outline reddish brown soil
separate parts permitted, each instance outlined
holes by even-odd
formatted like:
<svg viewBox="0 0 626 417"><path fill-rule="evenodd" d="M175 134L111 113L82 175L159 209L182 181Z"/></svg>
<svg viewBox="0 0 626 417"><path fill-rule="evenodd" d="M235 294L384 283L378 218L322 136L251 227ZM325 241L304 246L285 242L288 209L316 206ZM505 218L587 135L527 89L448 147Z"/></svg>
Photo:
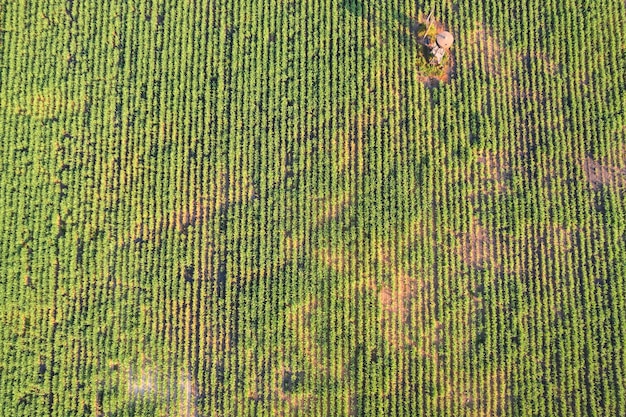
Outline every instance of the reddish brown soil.
<svg viewBox="0 0 626 417"><path fill-rule="evenodd" d="M607 186L619 188L622 188L626 186L626 169L615 166L607 165L603 165L599 162L591 158L587 157L583 163L583 169L590 184L593 189L598 189L602 186Z"/></svg>

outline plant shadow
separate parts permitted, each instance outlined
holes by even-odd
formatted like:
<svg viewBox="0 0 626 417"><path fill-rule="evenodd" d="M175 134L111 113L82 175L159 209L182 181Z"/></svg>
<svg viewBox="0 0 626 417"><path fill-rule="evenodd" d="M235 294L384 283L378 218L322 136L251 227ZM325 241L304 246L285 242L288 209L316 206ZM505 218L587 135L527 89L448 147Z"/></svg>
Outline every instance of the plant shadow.
<svg viewBox="0 0 626 417"><path fill-rule="evenodd" d="M398 10L394 6L389 9L384 9L375 3L366 6L362 0L342 0L341 5L345 10L354 16L365 20L376 25L388 35L400 42L405 48L415 48L419 46L418 38L418 34L421 30L425 30L425 26L419 22L416 17L412 17Z"/></svg>
<svg viewBox="0 0 626 417"><path fill-rule="evenodd" d="M359 0L342 0L341 5L344 9L356 17L364 19L370 22L372 21L372 16L370 16L364 8L363 3Z"/></svg>

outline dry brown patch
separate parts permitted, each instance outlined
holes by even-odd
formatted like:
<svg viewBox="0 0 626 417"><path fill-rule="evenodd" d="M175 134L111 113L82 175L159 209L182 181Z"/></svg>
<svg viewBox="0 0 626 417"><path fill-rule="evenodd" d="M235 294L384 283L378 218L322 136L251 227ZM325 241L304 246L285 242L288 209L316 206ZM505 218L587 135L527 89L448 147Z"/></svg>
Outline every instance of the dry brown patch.
<svg viewBox="0 0 626 417"><path fill-rule="evenodd" d="M315 250L314 254L316 258L329 267L339 273L347 273L349 268L350 264L345 254L340 252L336 249L328 248L323 248Z"/></svg>
<svg viewBox="0 0 626 417"><path fill-rule="evenodd" d="M523 274L532 263L533 257L544 250L542 245L546 242L548 232L534 227L530 233L519 238L506 233L495 233L476 216L471 215L468 223L460 229L450 231L451 235L455 237L453 251L467 268L487 269L497 273L512 274Z"/></svg>
<svg viewBox="0 0 626 417"><path fill-rule="evenodd" d="M198 200L189 202L188 206L180 209L172 211L163 215L157 221L140 220L135 223L135 229L127 239L122 241L122 244L132 242L139 243L147 241L154 241L159 243L161 239L161 234L168 230L176 230L180 233L185 232L189 226L195 226L204 222L206 219L215 214L215 211L210 209L214 206L208 202L206 198L199 198Z"/></svg>
<svg viewBox="0 0 626 417"><path fill-rule="evenodd" d="M350 203L353 196L348 192L343 193L338 195L331 195L330 197L318 200L316 202L314 210L316 213L314 225L320 226L337 218Z"/></svg>
<svg viewBox="0 0 626 417"><path fill-rule="evenodd" d="M249 177L245 175L235 176L234 170L224 170L217 175L216 185L204 195L199 195L194 199L180 204L178 208L164 214L154 221L149 221L142 218L135 223L135 229L123 244L128 242L157 241L161 238L161 234L168 230L175 230L180 233L186 233L189 227L201 226L207 220L219 214L221 210L227 209L229 205L249 201L254 195L254 190Z"/></svg>
<svg viewBox="0 0 626 417"><path fill-rule="evenodd" d="M575 243L574 239L575 231L573 227L567 228L554 224L553 224L547 228L545 236L548 255L550 258L564 262L566 262L565 254L573 250Z"/></svg>
<svg viewBox="0 0 626 417"><path fill-rule="evenodd" d="M528 55L528 59L533 59L541 63L541 66L546 73L550 75L556 75L559 71L559 65L552 60L545 52L536 51Z"/></svg>
<svg viewBox="0 0 626 417"><path fill-rule="evenodd" d="M393 280L391 286L384 284L379 293L379 302L384 310L397 316L400 321L405 324L408 322L411 301L417 289L417 280L403 271L396 268L392 274Z"/></svg>
<svg viewBox="0 0 626 417"><path fill-rule="evenodd" d="M318 329L313 326L313 317L319 312L318 308L324 308L318 304L318 300L315 298L293 306L287 314L287 326L294 335L294 339L299 341L299 346L302 350L306 359L313 368L327 377L337 380L345 377L348 368L347 358L340 355L329 357L325 349L317 341ZM336 252L330 249L317 250L316 255L320 261L338 272L348 274L353 279L335 296L348 304L352 303L360 297L367 297L376 292L377 286L373 278L366 274L355 275L355 266L346 261L352 255L348 253ZM344 325L349 327L354 325L354 321L350 319Z"/></svg>
<svg viewBox="0 0 626 417"><path fill-rule="evenodd" d="M586 157L583 163L583 169L589 182L593 189L598 189L604 186L608 186L623 189L626 185L626 168L608 165L604 165L597 161L589 157Z"/></svg>
<svg viewBox="0 0 626 417"><path fill-rule="evenodd" d="M347 122L345 126L334 135L330 143L330 154L334 169L341 173L349 172L360 176L364 169L363 146L363 139L366 135L369 128L374 124L375 118L375 111L370 108L366 108L361 111L354 113Z"/></svg>
<svg viewBox="0 0 626 417"><path fill-rule="evenodd" d="M499 269L499 265L494 256L494 241L493 237L477 218L473 218L469 224L468 229L460 232L456 234L458 241L457 253L467 266L475 268L483 268L491 266L495 267Z"/></svg>
<svg viewBox="0 0 626 417"><path fill-rule="evenodd" d="M66 94L59 88L46 88L22 99L11 102L3 100L0 104L5 108L13 108L15 114L29 116L37 120L48 120L60 117L64 114L73 114L81 112L85 105L86 101L76 101L66 98Z"/></svg>
<svg viewBox="0 0 626 417"><path fill-rule="evenodd" d="M474 45L476 49L475 53L468 54L469 63L471 67L480 69L486 73L492 75L500 75L502 70L501 64L502 62L503 49L493 33L489 29L485 28L478 22L475 30L471 32L468 38L468 45Z"/></svg>
<svg viewBox="0 0 626 417"><path fill-rule="evenodd" d="M287 416L308 415L311 413L316 402L316 397L310 393L285 393L279 390L278 390L276 394L275 409L278 409L278 416Z"/></svg>
<svg viewBox="0 0 626 417"><path fill-rule="evenodd" d="M173 228L182 233L187 230L188 227L203 223L209 216L217 214L212 210L215 206L207 201L207 199L201 198L199 200L191 201L188 206L176 211L170 212L161 225L161 229Z"/></svg>
<svg viewBox="0 0 626 417"><path fill-rule="evenodd" d="M397 350L409 347L420 347L425 356L431 356L430 352L437 349L432 346L436 338L436 324L434 320L434 304L427 300L433 295L433 283L418 277L426 276L423 272L408 271L401 264L394 248L380 244L375 244L374 262L381 266L384 274L390 277L390 281L381 283L378 277L371 273L358 269L355 260L356 255L337 248L324 248L316 250L315 255L318 260L339 273L348 275L356 279L342 296L345 298L358 296L376 295L380 311L379 320L384 339ZM410 230L411 240L424 236L423 225L420 221L416 225L417 237L413 236L416 230Z"/></svg>
<svg viewBox="0 0 626 417"><path fill-rule="evenodd" d="M421 292L420 280L410 274L397 264L396 253L379 247L376 254L376 262L379 262L391 277L391 282L380 284L375 276L360 270L356 270L356 264L350 261L355 255L337 249L324 248L316 251L316 256L321 262L339 273L357 278L340 297L346 298L371 294L377 295L380 312L380 321L381 329L385 338L390 344L398 349L414 345L411 332L409 331L415 322L421 325L423 313L423 297L417 297Z"/></svg>
<svg viewBox="0 0 626 417"><path fill-rule="evenodd" d="M431 293L424 280L418 279L416 274L407 272L400 264L395 250L379 246L376 259L386 272L390 274L391 281L382 284L378 292L378 298L380 310L380 324L383 335L389 344L397 349L401 349L418 346L417 340L421 339L426 346L422 353L427 356L434 339L434 324L430 322L434 316L430 310L433 304L426 302Z"/></svg>
<svg viewBox="0 0 626 417"><path fill-rule="evenodd" d="M288 314L287 321L294 332L297 340L301 341L300 347L304 350L306 358L313 367L327 375L329 374L329 369L325 362L325 356L321 348L315 341L314 335L311 326L311 318L314 312L318 307L318 302L315 297L309 301L294 306Z"/></svg>
<svg viewBox="0 0 626 417"><path fill-rule="evenodd" d="M380 322L384 337L388 343L398 349L402 349L408 346L415 346L414 342L406 332L404 327L407 323L407 316L406 299L404 294L398 294L403 290L397 291L387 286L384 286L379 293L379 304L382 310Z"/></svg>
<svg viewBox="0 0 626 417"><path fill-rule="evenodd" d="M476 184L475 190L470 197L476 198L480 196L496 194L501 194L508 191L508 181L510 177L510 166L509 159L504 155L497 151L483 150L478 150L476 156L476 161L475 168L470 175L470 182Z"/></svg>
<svg viewBox="0 0 626 417"><path fill-rule="evenodd" d="M512 399L510 389L506 376L502 370L497 370L486 373L482 372L470 374L464 371L458 371L454 379L444 376L449 388L441 394L443 398L439 403L449 407L450 404L457 403L459 408L467 410L467 415L478 416L498 416L510 414L511 400Z"/></svg>
<svg viewBox="0 0 626 417"><path fill-rule="evenodd" d="M296 392L292 392L293 387L290 385L294 382L294 378L302 378L305 376L303 372L299 372L283 367L275 378L276 384L274 388L274 409L280 416L289 415L306 415L310 413L316 397L312 393Z"/></svg>
<svg viewBox="0 0 626 417"><path fill-rule="evenodd" d="M519 237L511 236L505 233L497 236L476 217L472 217L467 227L462 230L453 232L456 239L455 252L466 266L473 268L489 269L497 273L514 274L523 274L535 265L538 257L547 257L553 260L565 261L567 253L572 250L574 244L573 240L574 232L571 228L565 228L557 224L550 224L544 227L531 227L526 235Z"/></svg>
<svg viewBox="0 0 626 417"><path fill-rule="evenodd" d="M398 234L386 241L372 242L374 250L374 260L382 270L382 275L389 278L380 283L380 277L373 277L378 280L377 295L380 311L379 320L381 331L385 340L396 349L417 349L423 357L438 361L439 347L436 343L444 338L437 316L437 271L431 261L410 256L413 251L423 251L423 246L430 246L434 251L434 226L431 221L416 220ZM408 265L401 260L406 258L406 254L412 259Z"/></svg>

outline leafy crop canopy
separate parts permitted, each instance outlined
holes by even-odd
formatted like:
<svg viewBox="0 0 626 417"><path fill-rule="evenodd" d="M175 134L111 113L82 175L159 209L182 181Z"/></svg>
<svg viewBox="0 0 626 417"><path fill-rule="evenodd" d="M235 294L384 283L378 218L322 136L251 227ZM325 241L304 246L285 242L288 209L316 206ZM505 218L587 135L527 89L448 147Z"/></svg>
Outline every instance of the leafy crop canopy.
<svg viewBox="0 0 626 417"><path fill-rule="evenodd" d="M445 78L431 76L440 70L425 60L420 25L430 4L412 2L223 0L206 2L156 1L0 1L0 415L7 416L553 416L626 416L626 324L626 105L625 4L620 1L453 1L440 3L435 18L454 35Z"/></svg>

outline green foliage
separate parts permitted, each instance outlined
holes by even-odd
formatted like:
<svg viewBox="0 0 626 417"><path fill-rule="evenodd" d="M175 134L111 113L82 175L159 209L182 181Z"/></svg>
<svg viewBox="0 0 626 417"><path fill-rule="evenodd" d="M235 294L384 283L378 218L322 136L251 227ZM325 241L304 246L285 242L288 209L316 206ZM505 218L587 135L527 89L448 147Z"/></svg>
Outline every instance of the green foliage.
<svg viewBox="0 0 626 417"><path fill-rule="evenodd" d="M0 415L15 416L194 416L333 416L626 415L626 161L625 36L626 4L615 1L441 2L435 15L455 36L452 78L436 87L422 84L428 70L415 22L431 5L405 1L218 1L201 3L173 1L0 1Z"/></svg>

